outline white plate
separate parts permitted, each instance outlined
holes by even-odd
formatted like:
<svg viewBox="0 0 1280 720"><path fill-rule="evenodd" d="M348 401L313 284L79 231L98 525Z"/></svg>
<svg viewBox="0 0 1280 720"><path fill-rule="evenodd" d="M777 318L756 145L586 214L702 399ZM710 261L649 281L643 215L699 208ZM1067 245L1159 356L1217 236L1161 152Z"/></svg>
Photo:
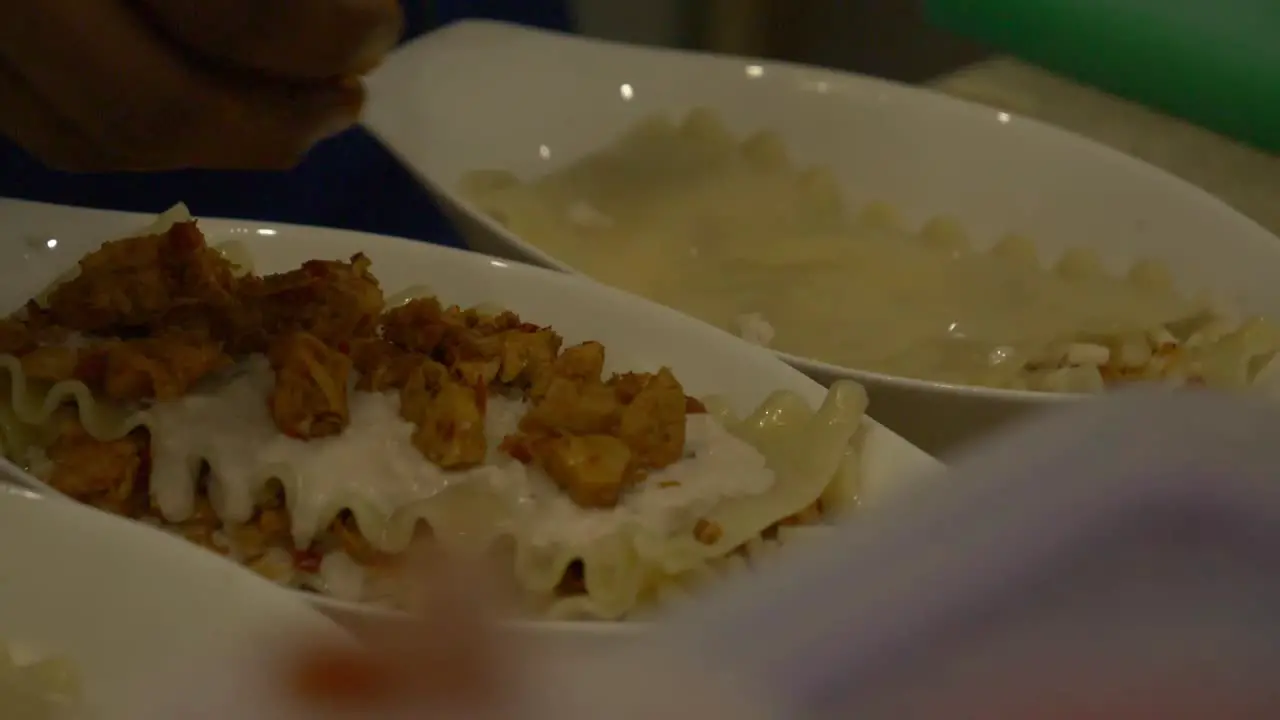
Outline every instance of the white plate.
<svg viewBox="0 0 1280 720"><path fill-rule="evenodd" d="M590 339L604 342L612 357L639 371L671 366L691 395L719 394L740 412L748 412L776 390L793 390L815 406L823 400L825 389L769 353L669 309L578 277L425 243L344 231L239 221L201 219L200 224L212 244L235 239L247 245L259 272L288 270L311 258L346 258L359 250L372 259L372 270L389 294L413 286L427 285L445 299L463 305L493 303L514 310L531 321L554 326L570 343ZM6 241L0 244L0 307L17 307L104 240L131 234L152 221L146 216L0 199L0 222ZM937 461L874 421L867 424L863 476L864 498L871 502L909 486L917 479L941 467ZM360 605L327 600L321 603L328 611L373 617L380 614ZM569 623L563 627L591 629L592 623Z"/></svg>
<svg viewBox="0 0 1280 720"><path fill-rule="evenodd" d="M309 633L344 638L336 626L295 597L250 572L187 543L141 526L68 502L42 499L23 490L0 487L0 636L24 654L64 656L76 663L84 679L86 700L108 720L129 720L141 693L157 686L173 663L201 662L259 652L263 642L281 634Z"/></svg>
<svg viewBox="0 0 1280 720"><path fill-rule="evenodd" d="M485 218L453 192L462 174L475 169L502 169L527 179L545 173L603 146L636 121L657 112L682 113L696 106L714 108L738 134L769 128L783 137L797 165L827 165L844 185L851 207L880 200L896 206L914 223L940 213L960 219L981 243L1013 231L1035 238L1048 261L1069 247L1092 247L1114 268L1142 258L1164 259L1183 287L1220 293L1248 310L1280 317L1280 240L1206 193L1159 170L1080 137L1036 122L927 91L850 74L789 64L620 45L489 22L463 22L428 35L398 50L371 78L366 124L438 197L471 246L490 254L570 269ZM896 378L783 356L820 382L850 376L867 384L879 419L933 453L1050 400L1046 395L968 388Z"/></svg>

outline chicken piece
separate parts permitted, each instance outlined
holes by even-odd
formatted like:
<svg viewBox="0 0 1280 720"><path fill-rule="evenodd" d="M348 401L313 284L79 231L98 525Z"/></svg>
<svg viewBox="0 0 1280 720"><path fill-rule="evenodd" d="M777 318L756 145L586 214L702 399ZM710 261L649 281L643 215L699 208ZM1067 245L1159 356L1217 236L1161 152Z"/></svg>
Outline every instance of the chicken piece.
<svg viewBox="0 0 1280 720"><path fill-rule="evenodd" d="M565 349L548 365L541 366L534 372L528 394L531 399L538 400L542 397L555 379L565 379L577 382L599 382L605 359L604 348L599 342L585 342Z"/></svg>
<svg viewBox="0 0 1280 720"><path fill-rule="evenodd" d="M528 448L532 461L542 468L550 479L577 505L584 508L610 508L616 506L624 489L637 477L633 469L632 452L624 442L612 436L596 434L588 435L576 435L564 434L533 439Z"/></svg>
<svg viewBox="0 0 1280 720"><path fill-rule="evenodd" d="M372 338L353 342L350 353L354 367L359 375L355 389L368 392L382 392L402 389L415 369L430 359L425 355L408 352L386 340L379 338Z"/></svg>
<svg viewBox="0 0 1280 720"><path fill-rule="evenodd" d="M446 326L443 320L443 310L439 301L433 297L416 298L384 312L381 317L382 338L407 351L425 355L431 354L441 342L446 330Z"/></svg>
<svg viewBox="0 0 1280 720"><path fill-rule="evenodd" d="M624 404L630 404L648 384L652 374L629 372L614 375L606 382L615 392L619 401Z"/></svg>
<svg viewBox="0 0 1280 720"><path fill-rule="evenodd" d="M556 375L560 377L587 382L599 381L603 370L605 358L605 349L599 342L589 341L565 349L553 362L553 369Z"/></svg>
<svg viewBox="0 0 1280 720"><path fill-rule="evenodd" d="M315 260L306 262L296 270L264 277L257 281L245 280L240 292L244 303L241 313L246 316L241 324L251 326L259 320L263 336L270 338L296 331L308 332L327 345L338 347L355 339L375 336L384 300L378 281L369 271L370 261L362 254L356 254L348 262Z"/></svg>
<svg viewBox="0 0 1280 720"><path fill-rule="evenodd" d="M559 432L579 434L609 434L613 432L623 408L612 389L598 381L585 383L557 377L552 380L545 394L522 418L519 427L524 432L537 435Z"/></svg>
<svg viewBox="0 0 1280 720"><path fill-rule="evenodd" d="M529 323L524 323L516 313L505 310L492 314L474 308L464 311L468 319L468 325L482 334L489 335L495 335L518 329L528 332L543 329Z"/></svg>
<svg viewBox="0 0 1280 720"><path fill-rule="evenodd" d="M427 359L416 366L410 371L400 394L401 403L400 412L402 417L411 422L416 422L415 418L422 417L427 411L426 406L431 402L445 383L451 381L447 368L433 360Z"/></svg>
<svg viewBox="0 0 1280 720"><path fill-rule="evenodd" d="M497 377L502 365L501 357L494 357L457 361L452 368L453 375L466 386L479 388L487 388Z"/></svg>
<svg viewBox="0 0 1280 720"><path fill-rule="evenodd" d="M443 335L435 354L444 364L451 367L464 362L475 361L486 362L496 360L500 362L503 343L501 333L489 333L463 324L464 318L456 318L445 323Z"/></svg>
<svg viewBox="0 0 1280 720"><path fill-rule="evenodd" d="M110 399L122 402L133 402L145 400L169 401L181 398L198 381L230 364L231 360L218 343L203 336L184 333L175 333L157 337L128 340L109 340L80 351L75 377L88 385L96 392Z"/></svg>
<svg viewBox="0 0 1280 720"><path fill-rule="evenodd" d="M544 375L550 376L549 370L562 343L561 337L552 330L534 326L530 329L520 329L507 331L502 335L501 346L501 364L497 380L507 385L531 385L537 377Z"/></svg>
<svg viewBox="0 0 1280 720"><path fill-rule="evenodd" d="M24 374L28 379L54 383L75 378L81 355L80 349L67 346L48 346L31 349L20 357L21 366Z"/></svg>
<svg viewBox="0 0 1280 720"><path fill-rule="evenodd" d="M440 364L429 361L415 369L401 393L401 415L417 427L410 440L426 458L444 469L456 469L474 466L484 462L487 452L487 442L485 436L485 391L464 385L448 375L447 370Z"/></svg>
<svg viewBox="0 0 1280 720"><path fill-rule="evenodd" d="M510 326L518 323L518 318L510 313L497 316L484 315L473 310L462 311L455 306L447 309L442 314L443 332L434 355L465 385L480 388L488 388L498 377L503 365L505 338Z"/></svg>
<svg viewBox="0 0 1280 720"><path fill-rule="evenodd" d="M340 434L349 422L348 385L352 367L352 358L327 346L315 336L299 330L280 337L272 343L268 358L276 377L268 401L273 421L281 432L290 437L306 440Z"/></svg>
<svg viewBox="0 0 1280 720"><path fill-rule="evenodd" d="M233 266L221 254L209 247L194 222L176 224L165 233L129 238L108 243L80 260L78 275L55 288L48 297L49 314L55 323L74 330L98 334L115 334L140 328L157 327L168 313L182 305L219 306L233 302Z"/></svg>
<svg viewBox="0 0 1280 720"><path fill-rule="evenodd" d="M108 441L99 440L89 435L76 418L68 417L61 424L59 435L47 450L50 472L45 479L50 486L76 500L110 512L131 517L140 517L149 505L148 477L150 461L149 440L145 430L138 430L120 439Z"/></svg>
<svg viewBox="0 0 1280 720"><path fill-rule="evenodd" d="M683 456L686 433L686 397L682 387L669 369L663 368L657 373L648 377L647 381L622 410L618 420L617 436L630 447L639 466L646 468L661 468L679 461Z"/></svg>

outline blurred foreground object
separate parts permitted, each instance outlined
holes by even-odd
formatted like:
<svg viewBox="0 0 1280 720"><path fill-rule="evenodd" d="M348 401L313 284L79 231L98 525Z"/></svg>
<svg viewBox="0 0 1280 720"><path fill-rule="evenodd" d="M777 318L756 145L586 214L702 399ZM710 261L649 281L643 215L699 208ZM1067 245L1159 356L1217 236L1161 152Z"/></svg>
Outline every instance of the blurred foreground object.
<svg viewBox="0 0 1280 720"><path fill-rule="evenodd" d="M1217 3L1196 0L924 0L930 19L941 27L976 39L1036 64L1141 103L1175 114L1268 152L1280 152L1280 14L1280 4L1271 0L1227 0Z"/></svg>
<svg viewBox="0 0 1280 720"><path fill-rule="evenodd" d="M1280 716L1280 576L1274 569L1280 541L1280 406L1199 392L1138 389L1052 411L973 449L942 482L840 528L827 545L807 544L761 572L726 583L642 633L592 656L524 657L503 676L472 672L495 693L462 709L449 691L405 698L422 709L374 707L401 694L375 676L380 660L351 664L356 655L329 657L309 675L346 698L369 698L343 717L436 717L444 704L469 717L533 720L704 720L708 717L760 720L854 717L864 720L933 720L940 717L982 720L1261 720ZM201 668L171 690L169 711L132 720L285 720L317 717L316 708L280 703L292 686L266 654L260 667ZM451 666L440 650L455 653L458 667L477 670L475 644L454 630L468 627L469 603L436 603L421 631L429 653L391 652L410 673ZM471 626L482 649L484 628ZM327 696L333 712L345 701ZM449 686L469 686L466 675Z"/></svg>

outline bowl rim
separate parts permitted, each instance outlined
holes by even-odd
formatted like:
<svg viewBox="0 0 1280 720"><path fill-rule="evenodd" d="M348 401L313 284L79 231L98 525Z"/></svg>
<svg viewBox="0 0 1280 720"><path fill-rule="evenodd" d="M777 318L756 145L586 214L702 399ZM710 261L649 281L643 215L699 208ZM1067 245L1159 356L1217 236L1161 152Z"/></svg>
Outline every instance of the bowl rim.
<svg viewBox="0 0 1280 720"><path fill-rule="evenodd" d="M680 48L655 47L527 27L508 22L483 19L465 19L450 23L437 31L412 42L408 46L434 44L453 35L476 32L496 33L582 48L578 51L643 59L659 58L700 65L748 62L776 71L801 72L819 81L824 78L889 98L890 102L914 102L926 108L944 108L962 122L987 122L997 109L974 101L955 97L933 89L842 70L792 62L719 53L698 52ZM1044 143L1090 153L1099 160L1117 164L1119 170L1164 189L1171 198L1200 205L1229 221L1243 241L1268 248L1280 262L1280 239L1257 222L1208 191L1164 169L1081 134L1029 116L1017 115L1021 132ZM831 363L764 346L767 351L810 377L818 375L925 393L933 393L1027 405L1067 402L1092 396L1084 393L998 388L896 375ZM525 240L482 211L455 189L457 184L419 170L405 157L400 160L425 184L434 189L442 201L452 204L503 242L507 248L521 256L520 261L579 276L591 277ZM375 125L369 125L370 132L381 137ZM399 156L391 142L382 143ZM468 249L473 244L464 236Z"/></svg>

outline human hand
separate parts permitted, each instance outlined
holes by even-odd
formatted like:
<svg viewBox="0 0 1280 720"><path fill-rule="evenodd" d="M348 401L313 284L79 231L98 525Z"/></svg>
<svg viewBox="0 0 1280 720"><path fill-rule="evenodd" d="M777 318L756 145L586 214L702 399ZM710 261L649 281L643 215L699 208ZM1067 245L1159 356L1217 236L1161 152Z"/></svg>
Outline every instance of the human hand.
<svg viewBox="0 0 1280 720"><path fill-rule="evenodd" d="M74 171L161 170L187 167L217 169L275 169L293 166L313 144L355 123L364 99L358 76L374 67L398 40L403 22L397 0L45 0L0 2L0 135L5 135L53 167Z"/></svg>

